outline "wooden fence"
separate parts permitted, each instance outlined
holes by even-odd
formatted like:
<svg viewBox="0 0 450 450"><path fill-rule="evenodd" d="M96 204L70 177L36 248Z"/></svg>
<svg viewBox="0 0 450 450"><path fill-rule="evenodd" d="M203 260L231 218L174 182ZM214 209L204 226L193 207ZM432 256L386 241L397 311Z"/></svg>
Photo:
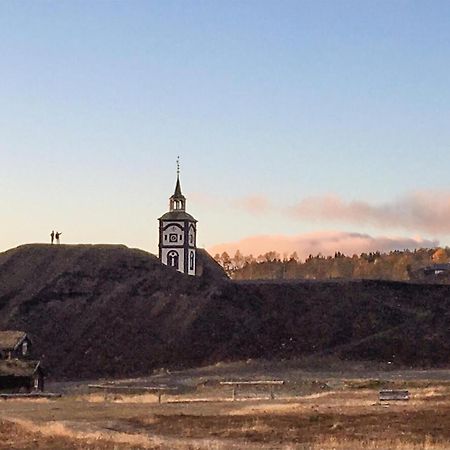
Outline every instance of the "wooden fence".
<svg viewBox="0 0 450 450"><path fill-rule="evenodd" d="M178 389L166 386L128 386L105 384L89 384L88 387L91 390L97 390L104 391L108 393L119 392L125 394L151 393L155 393L158 397L158 403L162 403L162 395L170 391L175 391Z"/></svg>
<svg viewBox="0 0 450 450"><path fill-rule="evenodd" d="M284 380L266 380L246 381L242 381L238 380L236 381L224 381L220 382L220 385L228 386L232 386L232 399L234 402L237 398L238 389L243 386L267 386L269 390L269 399L275 399L274 387L279 386L284 384Z"/></svg>

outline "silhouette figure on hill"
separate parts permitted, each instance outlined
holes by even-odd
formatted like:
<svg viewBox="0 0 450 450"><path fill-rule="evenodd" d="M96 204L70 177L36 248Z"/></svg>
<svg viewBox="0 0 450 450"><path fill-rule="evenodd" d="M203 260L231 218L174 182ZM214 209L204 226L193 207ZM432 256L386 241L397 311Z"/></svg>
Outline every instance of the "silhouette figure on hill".
<svg viewBox="0 0 450 450"><path fill-rule="evenodd" d="M55 236L56 240L56 243L59 244L60 244L60 236L62 233L60 232L56 232Z"/></svg>
<svg viewBox="0 0 450 450"><path fill-rule="evenodd" d="M55 233L53 230L50 235L51 239L51 244L52 244L54 243Z"/></svg>

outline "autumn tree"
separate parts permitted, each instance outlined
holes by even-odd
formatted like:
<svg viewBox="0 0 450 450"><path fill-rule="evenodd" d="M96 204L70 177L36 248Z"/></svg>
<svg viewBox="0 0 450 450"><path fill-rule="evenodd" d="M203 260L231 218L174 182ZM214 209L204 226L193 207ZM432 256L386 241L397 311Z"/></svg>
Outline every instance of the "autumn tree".
<svg viewBox="0 0 450 450"><path fill-rule="evenodd" d="M432 261L435 263L447 263L449 260L446 250L442 248L438 248L433 254L432 257Z"/></svg>

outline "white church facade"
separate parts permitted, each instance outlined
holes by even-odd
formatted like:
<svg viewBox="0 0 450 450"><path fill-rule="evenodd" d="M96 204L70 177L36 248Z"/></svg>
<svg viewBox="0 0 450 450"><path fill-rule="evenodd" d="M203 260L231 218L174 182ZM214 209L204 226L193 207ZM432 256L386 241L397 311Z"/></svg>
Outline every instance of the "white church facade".
<svg viewBox="0 0 450 450"><path fill-rule="evenodd" d="M190 275L196 275L196 241L197 221L191 215L186 212L186 199L182 194L178 167L176 184L174 194L170 197L169 206L169 211L159 218L159 258L163 264L174 267L180 272Z"/></svg>

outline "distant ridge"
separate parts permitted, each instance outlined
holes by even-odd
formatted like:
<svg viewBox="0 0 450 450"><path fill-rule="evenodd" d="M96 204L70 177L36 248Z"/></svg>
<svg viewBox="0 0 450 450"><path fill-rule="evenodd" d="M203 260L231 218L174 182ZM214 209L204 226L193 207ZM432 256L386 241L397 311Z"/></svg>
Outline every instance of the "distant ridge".
<svg viewBox="0 0 450 450"><path fill-rule="evenodd" d="M157 367L184 367L221 361L253 358L282 359L314 354L331 354L343 358L379 360L412 366L450 365L450 286L373 281L349 282L289 282L235 282L228 280L221 269L204 250L198 252L200 277L189 277L163 265L153 254L119 245L60 245L32 244L21 246L0 254L0 329L24 329L33 337L34 351L53 378L80 378L147 374Z"/></svg>

